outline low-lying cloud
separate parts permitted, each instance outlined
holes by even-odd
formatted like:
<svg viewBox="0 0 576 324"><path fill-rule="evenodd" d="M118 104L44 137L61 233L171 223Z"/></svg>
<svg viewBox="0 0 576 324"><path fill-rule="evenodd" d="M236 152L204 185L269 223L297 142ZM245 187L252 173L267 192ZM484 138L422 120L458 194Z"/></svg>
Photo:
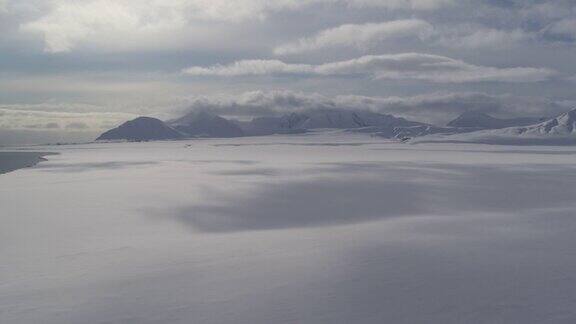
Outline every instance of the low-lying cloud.
<svg viewBox="0 0 576 324"><path fill-rule="evenodd" d="M376 97L352 95L343 95L331 97L315 93L308 93L288 91L253 91L234 96L215 96L207 97L203 96L191 97L187 99L187 110L207 110L217 114L241 117L273 115L319 109L348 109L365 110L396 115L397 116L442 125L464 112L469 111L479 111L505 118L509 117L528 116L536 117L556 115L569 109L570 107L544 98L507 95L492 95L481 93L436 93L407 97Z"/></svg>
<svg viewBox="0 0 576 324"><path fill-rule="evenodd" d="M185 69L183 73L193 76L217 76L221 77L244 76L282 75L317 76L362 76L377 79L402 80L414 80L445 83L472 82L537 82L547 80L556 75L555 71L546 68L520 67L500 68L470 64L460 60L438 55L415 53L403 53L405 54L381 55L369 55L349 60L320 64L302 64L288 63L278 60L245 60L237 61L227 65L217 65L206 67L196 66Z"/></svg>
<svg viewBox="0 0 576 324"><path fill-rule="evenodd" d="M18 105L14 105L12 109L7 109L3 107L10 107L10 105L0 106L0 129L7 130L67 130L93 132L101 131L108 128L111 125L116 125L130 118L134 118L134 115L125 113L87 112L76 112L25 110L19 110L16 108L22 108Z"/></svg>

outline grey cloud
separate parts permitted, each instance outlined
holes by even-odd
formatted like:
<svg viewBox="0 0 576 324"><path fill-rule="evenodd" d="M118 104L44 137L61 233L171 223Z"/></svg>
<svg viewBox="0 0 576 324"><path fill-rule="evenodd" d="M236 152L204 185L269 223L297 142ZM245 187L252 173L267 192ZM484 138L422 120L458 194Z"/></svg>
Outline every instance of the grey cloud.
<svg viewBox="0 0 576 324"><path fill-rule="evenodd" d="M534 116L535 117L556 115L569 109L569 105L555 102L545 98L507 95L490 95L482 93L437 93L407 97L376 97L352 95L343 95L330 97L318 94L287 91L254 91L235 96L192 97L187 99L189 110L209 110L215 113L232 116L246 116L271 115L315 109L350 109L367 110L392 114L418 120L440 124L444 123L466 111L481 111L501 117Z"/></svg>
<svg viewBox="0 0 576 324"><path fill-rule="evenodd" d="M82 122L73 122L68 124L64 127L67 129L74 129L78 130L87 129L90 127L88 125Z"/></svg>
<svg viewBox="0 0 576 324"><path fill-rule="evenodd" d="M53 122L48 122L50 123L42 124L34 124L24 125L24 128L35 129L59 129L60 127L61 126L57 123Z"/></svg>
<svg viewBox="0 0 576 324"><path fill-rule="evenodd" d="M235 23L251 20L263 20L272 13L302 9L314 5L338 6L344 8L351 7L355 8L372 7L390 9L433 10L454 3L454 0L390 0L386 1L370 0L282 0L270 1L248 0L214 0L209 2L201 0L190 0L163 2L156 2L132 0L121 1L89 0L83 1L62 0L53 3L40 17L22 24L22 31L41 35L45 39L45 51L53 53L72 51L80 42L95 42L112 48L139 47L142 45L131 41L135 39L142 43L153 44L150 39L162 41L168 38L173 45L183 39L173 35L182 36L190 32L189 26L201 27L207 21ZM107 37L113 33L115 38Z"/></svg>
<svg viewBox="0 0 576 324"><path fill-rule="evenodd" d="M435 42L440 45L456 49L477 49L500 50L518 45L533 39L535 35L518 28L510 30L495 29L476 25L455 25L451 26L446 26L442 31L438 31Z"/></svg>
<svg viewBox="0 0 576 324"><path fill-rule="evenodd" d="M576 17L573 18L560 20L554 23L545 28L543 34L547 37L553 40L568 42L576 42Z"/></svg>
<svg viewBox="0 0 576 324"><path fill-rule="evenodd" d="M0 105L0 120L3 124L0 128L9 129L19 129L56 130L60 129L60 125L65 125L63 130L76 131L96 131L100 130L100 125L104 124L111 125L115 125L126 120L135 117L131 114L104 112L76 112L52 111L60 107L66 107L71 111L75 105L71 104L63 104L54 106L48 105ZM46 111L32 110L26 110L30 108L39 108L44 107ZM82 110L84 106L79 105L77 110Z"/></svg>

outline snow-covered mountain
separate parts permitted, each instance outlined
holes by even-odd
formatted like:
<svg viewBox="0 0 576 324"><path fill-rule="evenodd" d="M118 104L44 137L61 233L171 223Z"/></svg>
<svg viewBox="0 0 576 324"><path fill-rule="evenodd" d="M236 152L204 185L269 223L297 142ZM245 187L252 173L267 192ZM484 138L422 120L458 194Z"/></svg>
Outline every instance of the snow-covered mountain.
<svg viewBox="0 0 576 324"><path fill-rule="evenodd" d="M302 123L302 127L307 129L328 128L351 129L356 128L376 126L381 127L404 127L422 125L422 123L410 121L390 115L377 113L366 111L359 111L335 109L333 110L321 110L313 111L307 114L309 118Z"/></svg>
<svg viewBox="0 0 576 324"><path fill-rule="evenodd" d="M206 112L191 112L177 119L171 120L165 123L159 120L147 117L142 117L123 125L117 129L111 130L102 135L97 139L120 140L145 140L202 137L216 137L225 138L245 136L256 136L276 134L288 134L303 133L309 130L322 129L344 129L354 132L370 134L386 138L394 138L403 139L439 133L448 134L474 130L469 128L438 127L428 124L408 120L390 115L364 111L336 109L318 109L299 113L292 113L279 116L256 117L247 122L231 120Z"/></svg>
<svg viewBox="0 0 576 324"><path fill-rule="evenodd" d="M306 131L306 128L302 127L304 122L310 118L307 115L298 113L292 113L280 116L275 116L257 117L248 122L240 123L240 126L247 135L259 135L280 134L301 133Z"/></svg>
<svg viewBox="0 0 576 324"><path fill-rule="evenodd" d="M477 143L515 145L572 145L576 144L576 109L574 109L543 122L527 126L505 128L501 129L476 131L465 134L461 134L446 136L427 136L415 139L413 143L436 142Z"/></svg>
<svg viewBox="0 0 576 324"><path fill-rule="evenodd" d="M535 125L524 127L519 127L504 129L505 133L509 133L523 135L534 135L539 136L543 135L562 136L576 136L576 109L572 110L562 114L557 117Z"/></svg>
<svg viewBox="0 0 576 324"><path fill-rule="evenodd" d="M390 115L383 114L366 111L362 111L335 109L324 109L320 110L313 110L300 113L293 113L275 117L262 117L254 118L251 122L241 125L247 134L256 135L261 135L279 133L292 133L303 132L307 130L328 128L333 129L349 129L362 130L367 133L372 132L377 132L381 133L390 132L393 128L404 127L427 126L426 124L410 121Z"/></svg>
<svg viewBox="0 0 576 324"><path fill-rule="evenodd" d="M122 140L137 141L160 140L179 139L184 137L181 133L167 125L162 121L158 119L149 117L139 117L133 120L128 121L123 124L100 135L96 140Z"/></svg>
<svg viewBox="0 0 576 324"><path fill-rule="evenodd" d="M517 126L525 126L534 124L546 120L546 118L536 118L528 117L508 119L500 119L481 112L470 111L462 114L455 119L449 122L446 126L452 127L486 129L498 129Z"/></svg>
<svg viewBox="0 0 576 324"><path fill-rule="evenodd" d="M204 111L199 112L192 112L187 114L180 118L173 120L167 122L170 126L187 135L190 137L217 137L222 138L239 137L244 135L243 130L236 124L224 118Z"/></svg>
<svg viewBox="0 0 576 324"><path fill-rule="evenodd" d="M101 135L97 140L159 140L198 137L211 137L228 138L232 137L300 133L317 129L343 129L353 132L370 134L376 136L406 140L424 136L424 141L433 140L463 142L493 142L495 138L521 138L552 136L556 139L563 136L576 138L575 131L576 110L541 123L527 126L502 128L503 125L511 123L525 123L531 118L499 119L480 113L467 113L450 123L448 127L440 127L424 123L412 121L390 115L366 111L335 109L319 109L296 113L291 113L280 116L258 117L246 122L233 121L207 112L192 112L166 123L150 117L139 117ZM498 128L488 130L483 128Z"/></svg>

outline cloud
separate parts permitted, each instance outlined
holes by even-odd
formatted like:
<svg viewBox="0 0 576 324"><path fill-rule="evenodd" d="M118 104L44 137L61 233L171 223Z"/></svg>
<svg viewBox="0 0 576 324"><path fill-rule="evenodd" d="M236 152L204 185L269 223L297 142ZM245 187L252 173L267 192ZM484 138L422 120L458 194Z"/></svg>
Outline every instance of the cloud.
<svg viewBox="0 0 576 324"><path fill-rule="evenodd" d="M45 44L45 51L54 53L70 51L78 42L86 40L98 40L99 37L107 35L109 39L114 40L120 37L124 39L142 33L155 34L172 31L183 26L184 21L178 11L184 8L177 1L172 5L163 6L159 3L152 1L156 4L141 4L135 1L115 1L107 0L73 1L61 0L54 2L52 9L43 16L36 20L23 25L21 30L38 33L44 36Z"/></svg>
<svg viewBox="0 0 576 324"><path fill-rule="evenodd" d="M151 45L153 41L165 42L168 37L173 44L182 43L195 29L202 28L202 24L210 21L215 22L237 23L253 20L263 20L271 13L297 10L312 5L323 5L358 8L373 7L388 9L432 10L453 3L453 0L389 0L385 1L373 0L277 0L273 1L255 0L179 0L169 1L153 0L149 1L133 0L54 0L49 8L36 18L22 25L22 30L42 35L45 42L45 51L53 53L72 51L79 43L86 42L118 46L142 46L142 42Z"/></svg>
<svg viewBox="0 0 576 324"><path fill-rule="evenodd" d="M493 81L504 82L534 82L543 81L553 77L556 73L550 69L526 67L500 68L475 65L458 60L443 56L417 53L404 53L406 54L382 55L369 55L350 60L316 65L306 64L292 64L277 60L244 60L235 62L228 65L217 65L209 67L193 67L183 70L185 74L195 76L237 76L270 75L297 75L320 76L366 76L376 79L407 80L416 80L446 83Z"/></svg>
<svg viewBox="0 0 576 324"><path fill-rule="evenodd" d="M67 129L83 130L91 128L85 123L83 122L72 122L68 124L64 127Z"/></svg>
<svg viewBox="0 0 576 324"><path fill-rule="evenodd" d="M506 30L502 30L478 26L462 25L451 26L439 33L437 43L444 46L456 49L486 49L499 50L511 47L533 38L533 35L520 29Z"/></svg>
<svg viewBox="0 0 576 324"><path fill-rule="evenodd" d="M228 65L218 65L210 67L192 67L188 68L183 71L185 74L197 76L234 76L257 75L286 74L310 74L314 73L314 67L306 64L291 64L285 63L279 60L241 60Z"/></svg>
<svg viewBox="0 0 576 324"><path fill-rule="evenodd" d="M0 105L0 129L5 130L33 130L56 131L64 130L67 131L98 132L102 130L101 124L109 124L116 125L129 119L134 118L134 115L125 113L95 112L75 112L53 111L27 110L25 108L36 107L41 107L44 105ZM55 107L71 107L74 105L58 105ZM47 105L44 109L49 110L51 106ZM65 125L63 129L59 125Z"/></svg>
<svg viewBox="0 0 576 324"><path fill-rule="evenodd" d="M559 41L572 42L576 41L576 18L563 19L559 21L555 22L548 26L543 30L543 34L547 37L553 40Z"/></svg>
<svg viewBox="0 0 576 324"><path fill-rule="evenodd" d="M24 125L24 128L35 129L59 129L60 127L59 123L51 122L50 123L42 124L38 124Z"/></svg>
<svg viewBox="0 0 576 324"><path fill-rule="evenodd" d="M386 1L378 0L343 0L334 2L342 2L347 3L354 6L366 6L381 7L391 9L403 9L426 10L433 10L441 8L447 6L451 6L457 2L453 0L384 0Z"/></svg>
<svg viewBox="0 0 576 324"><path fill-rule="evenodd" d="M531 116L535 117L556 115L569 109L569 107L541 97L535 97L504 95L492 95L474 92L456 93L435 93L423 95L404 97L382 97L350 95L343 95L332 97L325 96L317 93L308 93L283 90L284 91L253 91L234 96L194 96L187 99L187 110L208 110L218 114L232 116L253 116L274 115L320 109L347 109L366 110L394 115L437 124L444 124L464 112L469 111L481 111L499 117L508 117Z"/></svg>
<svg viewBox="0 0 576 324"><path fill-rule="evenodd" d="M425 21L417 19L410 19L406 20L400 20L378 23L354 24L346 24L333 28L324 30L309 38L303 38L294 43L283 45L275 48L274 53L280 55L299 53L340 46L353 46L357 48L364 49L384 40L405 37L414 37L423 39L429 37L433 31L433 27Z"/></svg>
<svg viewBox="0 0 576 324"><path fill-rule="evenodd" d="M40 104L36 105L0 105L0 145L22 145L69 142L85 142L93 140L102 132L135 117L135 115L124 113L100 112L79 112L92 106L89 105L60 104ZM70 111L52 111L57 109L65 109ZM29 110L34 108L45 110Z"/></svg>
<svg viewBox="0 0 576 324"><path fill-rule="evenodd" d="M576 41L576 2L569 0L556 0L543 2L531 5L525 5L520 11L520 15L523 25L535 31L543 42L564 42L571 43Z"/></svg>

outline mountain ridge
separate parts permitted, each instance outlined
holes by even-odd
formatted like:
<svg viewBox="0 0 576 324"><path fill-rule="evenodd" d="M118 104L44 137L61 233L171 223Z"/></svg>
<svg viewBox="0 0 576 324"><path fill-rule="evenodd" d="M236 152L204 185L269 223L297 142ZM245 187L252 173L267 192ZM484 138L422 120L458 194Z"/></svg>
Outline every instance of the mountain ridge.
<svg viewBox="0 0 576 324"><path fill-rule="evenodd" d="M260 136L276 134L293 134L322 129L341 129L357 133L363 133L384 138L415 142L435 141L464 142L498 142L498 138L502 139L507 138L505 142L523 141L528 142L530 138L538 138L540 142L550 138L570 137L576 139L576 109L567 112L542 122L529 125L490 129L478 127L452 126L442 127L375 112L338 109L318 109L301 112L294 112L278 116L256 117L249 121L235 121L204 111L191 112L179 118L164 122L150 117L138 117L102 134L97 140L158 140L192 138L198 137L227 138L247 136ZM481 122L526 122L531 118L498 119L482 113L470 112L460 116L462 120L473 117L480 117ZM454 125L458 123L448 123Z"/></svg>

